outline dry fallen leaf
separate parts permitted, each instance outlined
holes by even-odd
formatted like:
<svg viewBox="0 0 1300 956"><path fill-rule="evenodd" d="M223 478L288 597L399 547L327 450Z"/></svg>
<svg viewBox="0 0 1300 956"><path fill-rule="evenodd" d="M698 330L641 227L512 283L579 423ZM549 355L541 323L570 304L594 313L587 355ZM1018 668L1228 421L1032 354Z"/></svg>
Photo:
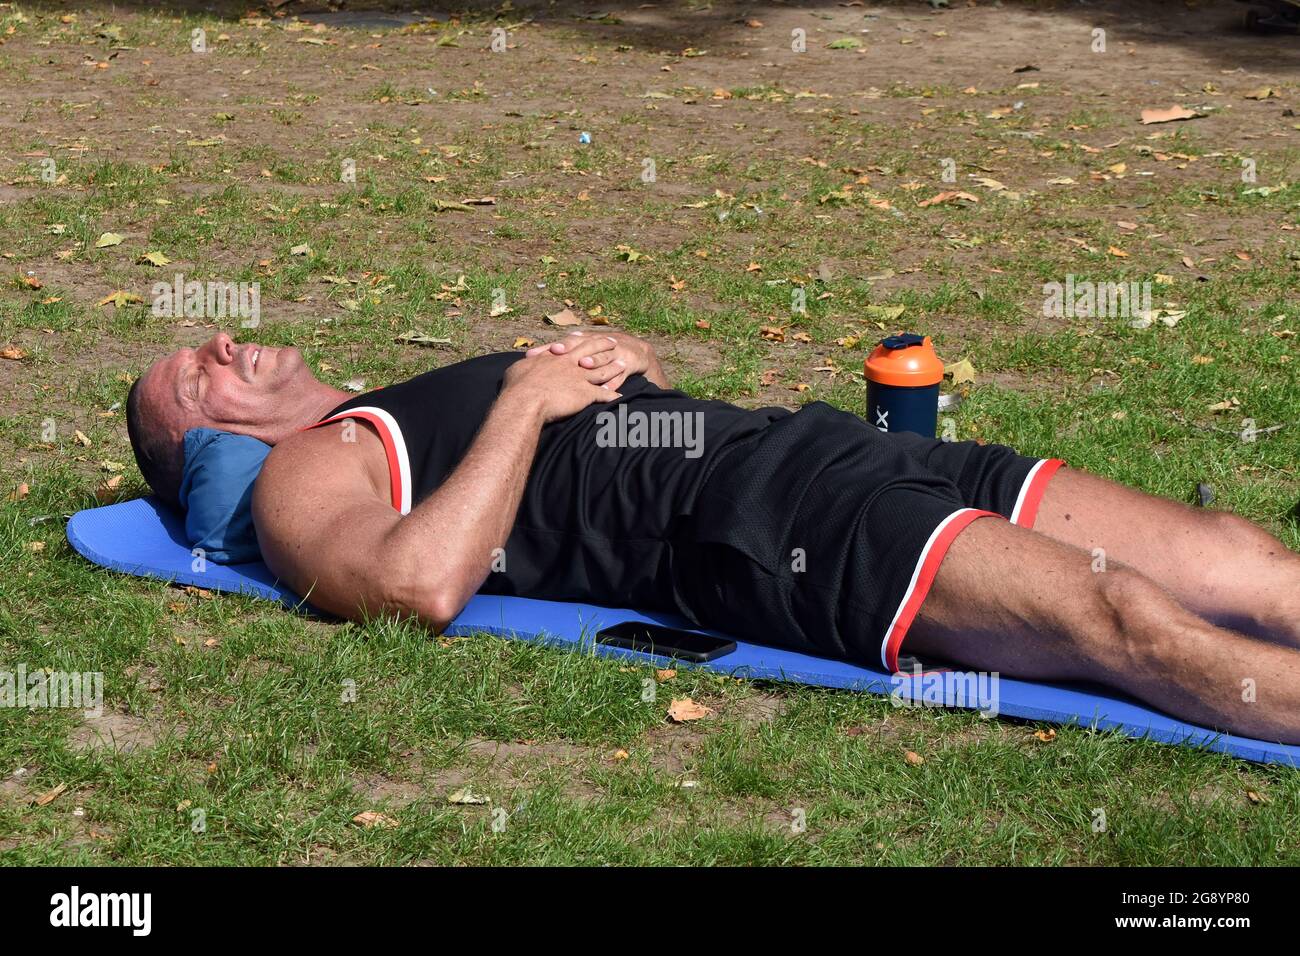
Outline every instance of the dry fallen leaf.
<svg viewBox="0 0 1300 956"><path fill-rule="evenodd" d="M109 503L115 501L118 495L118 491L122 483L123 479L122 475L118 474L110 477L100 484L96 490L96 498L102 504Z"/></svg>
<svg viewBox="0 0 1300 956"><path fill-rule="evenodd" d="M29 353L17 346L9 345L0 350L0 358L17 361L27 358Z"/></svg>
<svg viewBox="0 0 1300 956"><path fill-rule="evenodd" d="M433 199L433 212L447 212L453 210L460 212L473 212L475 208L466 203L455 203L448 199Z"/></svg>
<svg viewBox="0 0 1300 956"><path fill-rule="evenodd" d="M964 359L944 366L944 374L951 377L953 386L965 383L974 383L976 379L976 369L968 359Z"/></svg>
<svg viewBox="0 0 1300 956"><path fill-rule="evenodd" d="M909 750L905 752L904 758L907 764L914 766L918 766L924 763L924 758L913 751Z"/></svg>
<svg viewBox="0 0 1300 956"><path fill-rule="evenodd" d="M408 331L396 337L395 341L421 346L430 347L450 345L452 340L448 338L431 336L413 330Z"/></svg>
<svg viewBox="0 0 1300 956"><path fill-rule="evenodd" d="M578 326L582 324L582 319L569 308L566 308L556 313L546 315L545 319L547 323L561 327Z"/></svg>
<svg viewBox="0 0 1300 956"><path fill-rule="evenodd" d="M876 323L892 323L907 310L907 306L875 306L875 304L868 304L862 307L862 316Z"/></svg>
<svg viewBox="0 0 1300 956"><path fill-rule="evenodd" d="M15 490L9 496L9 501L20 501L27 497L30 492L29 485L25 482L19 484Z"/></svg>
<svg viewBox="0 0 1300 956"><path fill-rule="evenodd" d="M476 794L468 787L463 787L453 792L447 796L447 802L451 804L462 805L477 805L491 803L490 798Z"/></svg>
<svg viewBox="0 0 1300 956"><path fill-rule="evenodd" d="M654 260L629 245L625 244L619 244L615 246L616 257L622 260L630 263L634 263L644 259L650 261Z"/></svg>
<svg viewBox="0 0 1300 956"><path fill-rule="evenodd" d="M50 803L67 790L67 784L60 784L35 798L33 802L35 806L39 807L44 806Z"/></svg>
<svg viewBox="0 0 1300 956"><path fill-rule="evenodd" d="M1185 120L1201 117L1200 113L1175 105L1165 109L1149 109L1141 111L1141 121L1143 125Z"/></svg>
<svg viewBox="0 0 1300 956"><path fill-rule="evenodd" d="M74 430L74 439L80 444L86 447L91 446L91 439L79 430Z"/></svg>
<svg viewBox="0 0 1300 956"><path fill-rule="evenodd" d="M656 680L662 682L674 679L676 677L677 673L676 669L656 669Z"/></svg>
<svg viewBox="0 0 1300 956"><path fill-rule="evenodd" d="M140 303L144 300L137 294L124 291L120 289L110 293L100 300L96 302L96 306L103 306L111 303L116 308L121 308L129 304Z"/></svg>
<svg viewBox="0 0 1300 956"><path fill-rule="evenodd" d="M526 337L520 336L515 339L513 346L514 349L524 349L531 348L535 343L533 339Z"/></svg>
<svg viewBox="0 0 1300 956"><path fill-rule="evenodd" d="M675 723L682 723L701 719L714 713L709 707L695 702L689 697L673 699L668 711L668 718Z"/></svg>
<svg viewBox="0 0 1300 956"><path fill-rule="evenodd" d="M384 814L374 811L364 811L359 813L352 818L353 822L365 828L393 828L399 826L399 822L395 819Z"/></svg>
<svg viewBox="0 0 1300 956"><path fill-rule="evenodd" d="M978 203L979 201L978 197L967 192L954 190L950 190L941 192L930 198L919 202L918 206L922 208L954 201L964 201Z"/></svg>
<svg viewBox="0 0 1300 956"><path fill-rule="evenodd" d="M125 240L122 235L111 232L104 232L94 244L96 248L101 248L115 246L120 244Z"/></svg>
<svg viewBox="0 0 1300 956"><path fill-rule="evenodd" d="M1049 743L1055 740L1057 736L1057 732L1053 727L1046 730L1041 729L1034 732L1034 737L1042 742Z"/></svg>

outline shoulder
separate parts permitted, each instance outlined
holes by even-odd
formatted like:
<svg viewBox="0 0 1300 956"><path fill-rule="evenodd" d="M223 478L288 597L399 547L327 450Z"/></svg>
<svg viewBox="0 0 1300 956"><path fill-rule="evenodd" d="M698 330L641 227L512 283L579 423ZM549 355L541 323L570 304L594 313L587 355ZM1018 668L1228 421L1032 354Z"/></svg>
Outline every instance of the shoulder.
<svg viewBox="0 0 1300 956"><path fill-rule="evenodd" d="M275 444L265 461L257 484L275 485L288 481L297 481L330 464L337 465L341 442L338 433L344 428L343 423L334 423L297 432Z"/></svg>
<svg viewBox="0 0 1300 956"><path fill-rule="evenodd" d="M345 423L339 422L299 432L275 444L253 489L252 514L263 559L273 573L301 595L313 592L313 603L340 614L345 604L334 599L347 590L332 578L331 568L348 568L348 551L371 539L397 516L376 486L366 459L377 447L382 461L382 443L374 433L363 427L355 427L355 440L344 439ZM323 598L313 590L324 586ZM348 534L338 533L346 526Z"/></svg>
<svg viewBox="0 0 1300 956"><path fill-rule="evenodd" d="M286 515L303 511L317 513L327 500L354 500L358 497L379 493L382 498L384 488L376 488L370 477L369 459L376 455L384 462L382 443L375 432L360 419L346 419L297 432L278 442L268 455L255 485L253 498L255 517L266 521L274 515Z"/></svg>

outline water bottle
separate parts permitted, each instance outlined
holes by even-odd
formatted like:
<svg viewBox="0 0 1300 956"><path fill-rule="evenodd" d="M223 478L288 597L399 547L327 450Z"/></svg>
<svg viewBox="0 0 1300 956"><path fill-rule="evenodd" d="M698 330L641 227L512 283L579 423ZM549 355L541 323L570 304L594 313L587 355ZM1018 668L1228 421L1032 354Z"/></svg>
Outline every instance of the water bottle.
<svg viewBox="0 0 1300 956"><path fill-rule="evenodd" d="M936 355L930 338L912 333L905 333L884 338L865 361L864 369L867 382L867 421L883 432L909 431L933 438L936 432L939 391L944 372L943 364Z"/></svg>

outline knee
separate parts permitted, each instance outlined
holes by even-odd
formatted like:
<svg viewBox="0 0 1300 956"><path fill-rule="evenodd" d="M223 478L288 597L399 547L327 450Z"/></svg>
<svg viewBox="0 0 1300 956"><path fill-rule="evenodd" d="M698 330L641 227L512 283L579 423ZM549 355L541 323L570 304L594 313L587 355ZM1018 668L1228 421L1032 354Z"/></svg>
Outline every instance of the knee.
<svg viewBox="0 0 1300 956"><path fill-rule="evenodd" d="M1167 654L1174 631L1173 625L1182 611L1171 596L1155 581L1132 569L1121 567L1094 574L1094 613L1100 625L1098 640L1106 642L1110 665L1127 668L1147 667Z"/></svg>
<svg viewBox="0 0 1300 956"><path fill-rule="evenodd" d="M1271 616L1275 608L1269 607L1264 595L1275 590L1269 584L1300 573L1300 558L1264 529L1230 512L1212 511L1201 515L1207 545L1193 567L1184 571L1197 586L1197 597L1189 597L1189 606L1198 607L1215 617L1229 610L1239 613L1249 613L1249 619L1259 621Z"/></svg>

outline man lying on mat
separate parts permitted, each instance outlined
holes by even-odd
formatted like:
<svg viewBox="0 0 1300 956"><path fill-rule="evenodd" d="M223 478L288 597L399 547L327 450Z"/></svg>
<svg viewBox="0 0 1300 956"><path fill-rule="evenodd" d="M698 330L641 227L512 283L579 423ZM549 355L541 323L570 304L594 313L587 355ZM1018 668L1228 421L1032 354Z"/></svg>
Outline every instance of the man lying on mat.
<svg viewBox="0 0 1300 956"><path fill-rule="evenodd" d="M176 502L186 430L206 427L251 435L274 446L255 487L253 511L263 557L273 572L315 605L348 618L383 612L411 615L440 631L477 591L671 612L744 640L899 670L901 654L1036 681L1094 681L1120 689L1183 720L1256 738L1300 744L1300 557L1252 523L1224 512L1200 511L1003 447L881 433L859 418L817 401L794 413L778 408L749 410L672 391L650 344L622 333L575 333L549 346L467 360L355 397L317 381L296 349L234 343L226 333L157 361L133 386L128 403L129 429L140 469L156 494ZM1098 548L1104 549L1105 572L1094 571Z"/></svg>

